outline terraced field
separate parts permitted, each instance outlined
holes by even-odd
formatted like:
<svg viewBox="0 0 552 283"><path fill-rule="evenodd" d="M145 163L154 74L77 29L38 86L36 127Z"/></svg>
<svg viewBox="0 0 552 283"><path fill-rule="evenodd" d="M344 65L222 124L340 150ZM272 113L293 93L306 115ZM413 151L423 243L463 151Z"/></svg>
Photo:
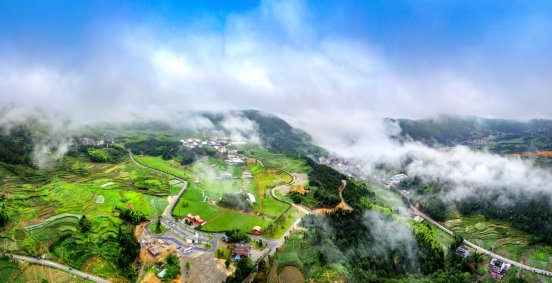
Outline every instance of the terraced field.
<svg viewBox="0 0 552 283"><path fill-rule="evenodd" d="M504 256L541 269L552 270L552 246L532 242L530 235L522 231L513 228L506 223L494 220L487 220L483 215L459 216L458 212L453 211L450 218L444 223L455 232L478 245L493 251ZM527 277L532 278L531 282L537 282L541 280L544 282L552 282L551 278L541 277L531 273L523 272Z"/></svg>
<svg viewBox="0 0 552 283"><path fill-rule="evenodd" d="M83 159L68 157L57 171L37 171L35 175L20 178L12 175L6 176L0 183L0 192L6 195L8 211L18 211L10 215L10 225L1 232L0 236L9 239L9 250L13 252L34 255L46 254L52 259L71 264L74 268L84 267L94 270L95 274L108 278L118 277L117 268L107 259L116 257L114 243L112 239L116 239L117 228L123 221L116 216L116 207L123 207L140 211L150 216L161 215L167 204L167 196L175 190L168 183L169 177L139 167L128 160L115 164L90 163ZM78 222L83 214L92 222L92 237L83 236L79 231Z"/></svg>
<svg viewBox="0 0 552 283"><path fill-rule="evenodd" d="M51 283L66 283L73 282L77 283L84 282L91 282L79 277L71 277L69 273L57 269L34 264L24 263L20 264L4 259L0 259L0 283L17 283L38 282L42 282L42 280L46 280Z"/></svg>

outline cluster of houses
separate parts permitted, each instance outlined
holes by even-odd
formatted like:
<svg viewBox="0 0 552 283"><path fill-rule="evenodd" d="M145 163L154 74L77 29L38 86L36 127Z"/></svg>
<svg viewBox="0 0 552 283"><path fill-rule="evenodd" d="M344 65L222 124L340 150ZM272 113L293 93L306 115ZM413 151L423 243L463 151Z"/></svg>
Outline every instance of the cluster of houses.
<svg viewBox="0 0 552 283"><path fill-rule="evenodd" d="M511 266L511 264L507 264L502 260L501 259L493 258L490 262L488 266L490 275L495 279L499 280L503 278L504 277ZM460 246L456 248L455 253L464 259L468 259L470 255L470 251L467 247L461 246Z"/></svg>
<svg viewBox="0 0 552 283"><path fill-rule="evenodd" d="M206 222L205 221L201 219L199 215L193 216L192 214L188 214L186 218L184 218L184 220L189 222L192 227L202 226L206 224Z"/></svg>
<svg viewBox="0 0 552 283"><path fill-rule="evenodd" d="M237 154L228 154L227 158L225 161L230 165L241 165L245 164L245 158Z"/></svg>
<svg viewBox="0 0 552 283"><path fill-rule="evenodd" d="M490 261L489 266L489 272L492 277L499 280L503 278L506 274L511 265L506 263L500 259L494 258Z"/></svg>
<svg viewBox="0 0 552 283"><path fill-rule="evenodd" d="M466 143L470 145L486 145L492 142L495 138L495 136L491 135L490 136L479 138L477 138L466 140Z"/></svg>
<svg viewBox="0 0 552 283"><path fill-rule="evenodd" d="M409 191L405 190L400 190L399 192L401 196L407 200L409 200L412 195L413 194Z"/></svg>
<svg viewBox="0 0 552 283"><path fill-rule="evenodd" d="M143 239L142 242L146 248L147 251L154 257L159 255L161 253L155 245L153 241L150 241Z"/></svg>
<svg viewBox="0 0 552 283"><path fill-rule="evenodd" d="M236 261L242 258L243 257L248 257L250 256L250 252L252 248L250 244L248 243L237 243L232 246L232 259Z"/></svg>
<svg viewBox="0 0 552 283"><path fill-rule="evenodd" d="M318 163L327 165L345 174L350 177L353 177L360 180L364 180L366 177L362 170L362 166L354 161L349 159L346 159L338 157L321 157L318 159Z"/></svg>
<svg viewBox="0 0 552 283"><path fill-rule="evenodd" d="M204 147L210 147L222 154L227 152L228 151L226 147L229 143L229 139L227 138L214 138L206 140L203 140L198 138L194 138L192 139L180 140L181 143L185 146L189 148Z"/></svg>
<svg viewBox="0 0 552 283"><path fill-rule="evenodd" d="M423 222L424 220L420 215L409 210L407 210L406 214L414 220L414 221L419 222Z"/></svg>
<svg viewBox="0 0 552 283"><path fill-rule="evenodd" d="M106 135L102 135L98 138L82 137L80 141L82 145L97 146L102 146L107 144L112 141L105 136Z"/></svg>
<svg viewBox="0 0 552 283"><path fill-rule="evenodd" d="M385 181L384 185L389 189L390 188L400 183L400 182L408 177L406 174L402 173L401 173L391 177L389 180Z"/></svg>
<svg viewBox="0 0 552 283"><path fill-rule="evenodd" d="M469 258L470 254L470 250L467 248L463 246L460 246L456 248L455 253L460 256L464 259L465 259Z"/></svg>

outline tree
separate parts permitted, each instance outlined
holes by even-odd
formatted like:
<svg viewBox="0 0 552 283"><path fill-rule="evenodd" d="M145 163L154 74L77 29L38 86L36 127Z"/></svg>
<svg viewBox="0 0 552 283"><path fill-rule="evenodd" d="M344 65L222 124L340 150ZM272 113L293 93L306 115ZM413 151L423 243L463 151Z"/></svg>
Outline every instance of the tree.
<svg viewBox="0 0 552 283"><path fill-rule="evenodd" d="M89 158L92 162L105 163L110 162L111 159L109 153L103 149L99 149L89 148L87 151Z"/></svg>
<svg viewBox="0 0 552 283"><path fill-rule="evenodd" d="M464 240L463 237L459 236L460 235L455 235L454 237L454 241L455 242L451 243L451 250L457 250L455 249L462 245Z"/></svg>
<svg viewBox="0 0 552 283"><path fill-rule="evenodd" d="M190 267L190 263L188 260L185 264L185 266L187 273L189 273Z"/></svg>
<svg viewBox="0 0 552 283"><path fill-rule="evenodd" d="M225 233L228 239L228 243L247 242L249 241L249 238L245 232L239 229L233 229Z"/></svg>
<svg viewBox="0 0 552 283"><path fill-rule="evenodd" d="M238 283L243 281L254 269L251 259L247 257L243 258L242 258L235 263L236 269L233 275L229 276L226 281L228 283Z"/></svg>
<svg viewBox="0 0 552 283"><path fill-rule="evenodd" d="M478 264L482 262L483 258L481 253L478 253L477 251L475 252L470 256L470 260L474 262L476 264Z"/></svg>
<svg viewBox="0 0 552 283"><path fill-rule="evenodd" d="M174 254L169 254L166 258L166 263L170 265L174 265L179 263L178 257Z"/></svg>
<svg viewBox="0 0 552 283"><path fill-rule="evenodd" d="M161 218L158 218L156 224L155 229L155 233L157 234L161 234L162 230L161 229Z"/></svg>
<svg viewBox="0 0 552 283"><path fill-rule="evenodd" d="M225 264L226 268L229 268L230 264L230 259L226 259Z"/></svg>
<svg viewBox="0 0 552 283"><path fill-rule="evenodd" d="M177 277L180 272L180 262L178 257L174 254L170 254L166 257L165 262L165 267L166 271L165 275L162 280L165 281L169 281Z"/></svg>
<svg viewBox="0 0 552 283"><path fill-rule="evenodd" d="M525 283L528 281L521 277L513 277L515 278L510 278L508 281L508 283Z"/></svg>
<svg viewBox="0 0 552 283"><path fill-rule="evenodd" d="M90 220L84 215L83 214L79 221L79 226L80 230L82 233L86 233L91 230L92 226L92 224Z"/></svg>
<svg viewBox="0 0 552 283"><path fill-rule="evenodd" d="M2 208L0 210L0 227L4 227L9 221L9 217L8 212L6 209L4 204L2 204Z"/></svg>
<svg viewBox="0 0 552 283"><path fill-rule="evenodd" d="M127 232L123 230L124 225L120 225L118 230L117 239L120 249L118 253L117 263L119 267L124 273L128 278L134 278L135 274L131 268L131 264L134 260L139 254L140 250L140 243L136 239L132 233Z"/></svg>

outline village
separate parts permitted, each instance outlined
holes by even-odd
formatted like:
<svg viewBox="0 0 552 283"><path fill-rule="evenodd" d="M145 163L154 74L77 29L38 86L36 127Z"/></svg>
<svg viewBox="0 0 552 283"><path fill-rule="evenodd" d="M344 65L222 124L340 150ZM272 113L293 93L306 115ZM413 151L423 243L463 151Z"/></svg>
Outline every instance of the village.
<svg viewBox="0 0 552 283"><path fill-rule="evenodd" d="M231 143L228 138L199 139L193 138L180 141L183 145L190 148L199 147L210 147L222 154L217 159L201 158L188 168L194 174L190 182L178 179L169 180L170 186L182 186L177 196L169 197L169 204L158 221L166 231L160 234L155 233L156 220L154 219L141 228L138 239L145 253L141 254L142 261L155 265L155 277L162 281L167 271L162 264L169 253L179 257L183 266L191 266L183 275L190 279L190 282L219 282L234 272L234 263L248 257L255 264L262 260L268 260L267 255L275 253L277 248L284 244L284 238L298 225L299 221L293 223L277 238L263 236L268 220L261 216L260 198L257 194L258 180L249 168L265 171L261 162L238 153L235 147L228 147ZM236 211L220 207L221 196L225 193L246 196L246 202L258 212ZM236 214L247 218L246 222L237 222L233 225L225 221L218 221L226 214ZM149 157L139 155L134 157L136 162L147 162ZM272 170L264 177L274 181L276 171ZM228 232L219 232L208 227L221 227ZM239 238L231 234L241 230ZM190 203L184 207L180 202ZM278 217L278 213L269 217ZM282 176L288 173L280 172Z"/></svg>

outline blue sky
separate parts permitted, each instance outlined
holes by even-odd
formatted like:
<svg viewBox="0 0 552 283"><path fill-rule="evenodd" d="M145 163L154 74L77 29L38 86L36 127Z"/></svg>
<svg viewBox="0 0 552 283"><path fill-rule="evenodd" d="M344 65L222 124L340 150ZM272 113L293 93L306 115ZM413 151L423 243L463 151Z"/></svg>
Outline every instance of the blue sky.
<svg viewBox="0 0 552 283"><path fill-rule="evenodd" d="M426 1L0 1L0 83L1 103L56 105L58 111L75 110L67 114L75 119L91 120L90 113L103 106L107 118L134 117L147 103L152 119L167 112L203 109L255 108L294 118L296 112L307 112L299 120L318 118L317 112L330 113L329 117L341 116L343 109L359 117L404 117L417 118L445 113L521 119L536 117L551 118L552 86L552 3L545 1ZM98 101L113 100L118 107L111 110Z"/></svg>

